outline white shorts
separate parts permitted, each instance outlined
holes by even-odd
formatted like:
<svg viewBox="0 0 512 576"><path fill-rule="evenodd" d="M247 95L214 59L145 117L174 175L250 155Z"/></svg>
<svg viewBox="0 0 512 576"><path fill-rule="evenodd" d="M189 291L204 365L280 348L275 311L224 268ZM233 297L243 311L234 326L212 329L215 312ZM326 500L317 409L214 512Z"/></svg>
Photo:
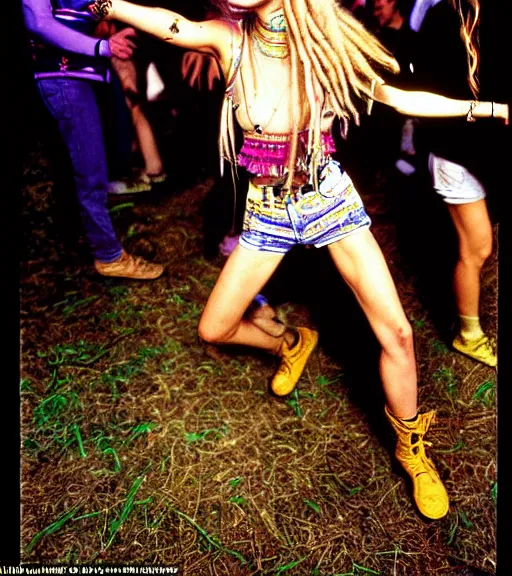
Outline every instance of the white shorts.
<svg viewBox="0 0 512 576"><path fill-rule="evenodd" d="M466 168L462 166L429 153L429 168L434 189L442 196L444 201L450 204L465 204L478 201L486 197L486 192L482 184Z"/></svg>

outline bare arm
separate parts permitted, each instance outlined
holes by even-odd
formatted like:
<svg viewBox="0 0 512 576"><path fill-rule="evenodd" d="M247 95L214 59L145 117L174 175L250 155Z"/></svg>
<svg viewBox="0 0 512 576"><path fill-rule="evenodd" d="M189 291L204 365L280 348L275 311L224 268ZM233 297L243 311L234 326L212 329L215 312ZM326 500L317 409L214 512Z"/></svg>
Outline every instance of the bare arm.
<svg viewBox="0 0 512 576"><path fill-rule="evenodd" d="M224 72L228 72L231 62L231 46L233 27L228 22L221 20L209 20L201 22L194 22L187 19L176 12L160 8L142 6L122 0L112 0L112 5L108 12L107 18L120 21L174 45L193 50L201 51L214 56L218 59Z"/></svg>
<svg viewBox="0 0 512 576"><path fill-rule="evenodd" d="M376 86L374 92L375 100L390 106L403 114L411 116L442 117L468 117L481 118L495 117L504 120L507 125L509 121L509 108L507 104L453 99L429 92L402 90L385 84Z"/></svg>

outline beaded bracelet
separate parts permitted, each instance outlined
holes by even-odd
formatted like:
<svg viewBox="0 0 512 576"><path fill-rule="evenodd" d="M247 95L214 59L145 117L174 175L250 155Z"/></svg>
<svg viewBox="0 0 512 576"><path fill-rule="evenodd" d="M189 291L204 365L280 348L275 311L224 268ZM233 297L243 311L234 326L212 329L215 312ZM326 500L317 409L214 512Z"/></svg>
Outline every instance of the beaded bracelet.
<svg viewBox="0 0 512 576"><path fill-rule="evenodd" d="M474 109L475 109L477 104L476 101L472 101L470 105L470 107L467 114L466 119L469 122L475 122L476 119L475 118L473 114Z"/></svg>

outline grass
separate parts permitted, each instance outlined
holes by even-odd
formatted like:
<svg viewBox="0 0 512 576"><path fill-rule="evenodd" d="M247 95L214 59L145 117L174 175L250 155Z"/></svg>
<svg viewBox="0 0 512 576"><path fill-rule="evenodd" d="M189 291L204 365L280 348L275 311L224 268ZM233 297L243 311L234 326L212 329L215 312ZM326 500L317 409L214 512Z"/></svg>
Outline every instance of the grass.
<svg viewBox="0 0 512 576"><path fill-rule="evenodd" d="M488 380L479 385L479 386L473 395L471 399L475 402L480 403L488 407L494 405L496 398L496 384L494 380Z"/></svg>
<svg viewBox="0 0 512 576"><path fill-rule="evenodd" d="M419 400L421 410L435 409L438 417L425 438L434 445L426 450L441 472L451 498L450 515L438 522L424 521L412 503L410 483L393 458L393 437L383 417L381 402L373 386L372 342L362 328L354 304L321 266L321 256L293 274L293 257L280 290L268 291L282 318L291 323L318 326L321 340L293 394L282 400L268 395L268 383L277 365L274 358L258 352L208 347L197 336L197 323L224 259L205 260L202 256L201 209L209 187L202 184L118 209L116 220L121 220L135 252L154 246L157 260L168 264L169 275L149 284L97 278L85 258L59 246L54 226L40 215L51 213L50 192L23 188L25 242L31 247L21 265L23 347L20 384L22 411L22 560L37 564L78 564L177 565L186 576L364 576L372 574L400 576L453 575L467 566L494 575L496 560L496 372L453 352L432 315L436 305L420 296L410 272L401 266L393 224L374 218L373 231L389 262L414 332L418 354ZM486 268L486 324L496 329L494 262ZM329 301L329 311L306 305L309 295L313 303ZM367 207L383 199L367 197ZM39 158L31 159L39 171Z"/></svg>

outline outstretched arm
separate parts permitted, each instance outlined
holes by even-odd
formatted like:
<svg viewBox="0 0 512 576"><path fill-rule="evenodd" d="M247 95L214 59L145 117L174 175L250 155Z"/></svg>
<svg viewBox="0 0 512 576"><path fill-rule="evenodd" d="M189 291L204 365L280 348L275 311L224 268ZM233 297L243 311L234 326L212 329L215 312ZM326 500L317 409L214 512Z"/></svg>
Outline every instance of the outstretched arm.
<svg viewBox="0 0 512 576"><path fill-rule="evenodd" d="M375 86L374 94L375 100L395 108L399 112L405 115L414 116L441 117L466 117L469 121L473 119L494 117L504 120L507 125L509 121L509 105L499 103L452 99L437 94L421 91L406 91L384 84Z"/></svg>
<svg viewBox="0 0 512 576"><path fill-rule="evenodd" d="M207 53L216 57L219 61L224 72L228 71L231 60L231 49L233 26L225 20L210 20L199 22L190 21L176 12L160 8L143 6L122 0L96 0L90 7L91 12L98 17L102 17L123 22L169 43L178 46Z"/></svg>

